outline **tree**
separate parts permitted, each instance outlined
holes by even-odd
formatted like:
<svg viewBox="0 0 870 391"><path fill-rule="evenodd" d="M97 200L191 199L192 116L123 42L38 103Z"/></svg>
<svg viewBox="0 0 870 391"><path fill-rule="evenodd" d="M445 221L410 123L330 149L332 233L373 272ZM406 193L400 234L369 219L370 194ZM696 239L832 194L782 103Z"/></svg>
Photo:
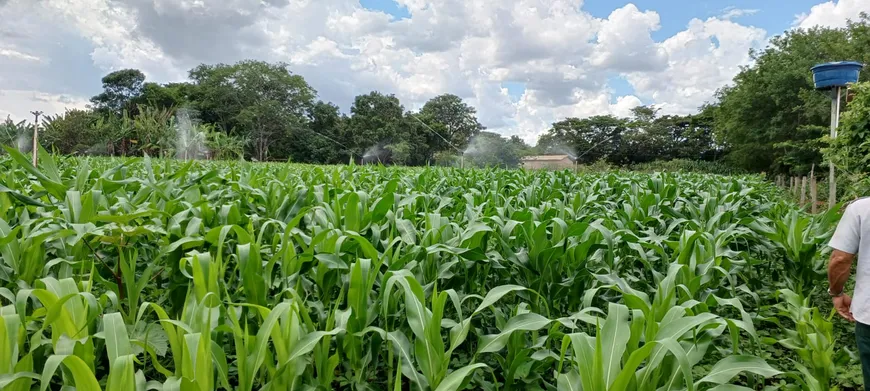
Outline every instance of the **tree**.
<svg viewBox="0 0 870 391"><path fill-rule="evenodd" d="M147 154L151 156L166 156L171 154L176 147L175 144L179 135L176 132L174 110L143 105L138 107L138 115L133 118L133 138L137 155ZM185 130L189 132L190 128Z"/></svg>
<svg viewBox="0 0 870 391"><path fill-rule="evenodd" d="M358 156L363 156L367 150L380 146L384 146L404 141L401 132L405 126L404 109L397 98L393 95L385 95L375 91L364 95L357 96L351 107L351 116L348 121L348 136L349 144ZM382 157L382 161L387 160Z"/></svg>
<svg viewBox="0 0 870 391"><path fill-rule="evenodd" d="M821 148L826 125L830 122L829 96L814 89L810 68L819 63L849 59L870 60L870 21L864 13L861 20L842 29L818 28L807 30L792 30L773 38L766 50L751 53L755 64L743 69L734 79L734 84L719 91L716 106L713 112L717 140L729 150L727 158L731 163L741 168L753 171L808 173L813 164L822 164ZM864 72L861 79L868 80L868 73Z"/></svg>
<svg viewBox="0 0 870 391"><path fill-rule="evenodd" d="M568 153L576 156L580 163L592 163L602 159L606 159L613 163L621 164L623 159L621 152L622 135L628 127L627 120L609 116L598 116L582 119L570 118L557 122L539 139L538 148L541 153Z"/></svg>
<svg viewBox="0 0 870 391"><path fill-rule="evenodd" d="M291 142L290 157L292 161L306 163L337 164L349 162L351 151L345 132L347 118L341 115L339 107L331 103L319 101L309 109L307 126L291 135Z"/></svg>
<svg viewBox="0 0 870 391"><path fill-rule="evenodd" d="M195 86L189 83L170 83L163 85L157 83L149 82L144 84L142 92L134 101L137 105L144 105L164 109L176 109L188 105Z"/></svg>
<svg viewBox="0 0 870 391"><path fill-rule="evenodd" d="M46 116L43 120L43 130L40 136L41 143L50 149L54 149L63 154L82 154L87 153L95 147L100 148L103 143L102 137L94 126L98 116L90 110L68 109L65 113L52 116Z"/></svg>
<svg viewBox="0 0 870 391"><path fill-rule="evenodd" d="M669 160L673 158L673 151L675 143L672 124L668 117L658 118L658 109L651 106L638 106L632 110L633 117L627 123L627 127L622 137L618 152L614 153L609 160L613 163L630 164L648 162L656 160Z"/></svg>
<svg viewBox="0 0 870 391"><path fill-rule="evenodd" d="M855 92L853 100L849 103L846 111L842 114L838 136L825 151L826 160L833 161L837 169L851 177L854 183L859 179L867 176L870 171L870 135L870 82L856 84L852 87Z"/></svg>
<svg viewBox="0 0 870 391"><path fill-rule="evenodd" d="M91 98L91 102L95 110L104 114L112 113L118 115L125 111L130 111L135 110L135 104L134 100L141 96L144 86L145 76L141 71L134 69L125 69L110 73L102 78L103 92Z"/></svg>
<svg viewBox="0 0 870 391"><path fill-rule="evenodd" d="M478 135L471 140L464 154L466 164L482 167L486 166L497 167L516 167L520 161L520 155L516 143L504 138L499 134L492 132L481 131Z"/></svg>
<svg viewBox="0 0 870 391"><path fill-rule="evenodd" d="M618 154L623 164L633 164L649 162L657 160L687 159L692 160L711 160L718 156L718 151L712 137L712 115L707 108L702 109L701 113L695 115L683 116L670 115L658 116L658 110L648 106L640 106L632 110L633 115L622 138L621 150Z"/></svg>
<svg viewBox="0 0 870 391"><path fill-rule="evenodd" d="M221 129L235 130L237 136L249 139L249 154L259 160L265 160L270 157L283 159L290 155L290 134L304 128L309 110L314 103L316 92L301 76L293 74L285 63L272 64L260 61L246 60L235 64L201 65L191 70L189 74L195 85L191 92L191 101L200 114L202 122L215 124Z"/></svg>
<svg viewBox="0 0 870 391"><path fill-rule="evenodd" d="M485 128L477 121L475 108L463 102L460 97L450 94L443 94L429 100L422 108L419 113L419 118L453 145L461 149L465 148L472 138ZM429 133L427 140L432 149L431 154L440 151L453 150L454 148L437 135Z"/></svg>
<svg viewBox="0 0 870 391"><path fill-rule="evenodd" d="M508 138L508 142L520 158L521 157L531 155L533 154L533 147L529 146L523 139L516 135L513 135Z"/></svg>

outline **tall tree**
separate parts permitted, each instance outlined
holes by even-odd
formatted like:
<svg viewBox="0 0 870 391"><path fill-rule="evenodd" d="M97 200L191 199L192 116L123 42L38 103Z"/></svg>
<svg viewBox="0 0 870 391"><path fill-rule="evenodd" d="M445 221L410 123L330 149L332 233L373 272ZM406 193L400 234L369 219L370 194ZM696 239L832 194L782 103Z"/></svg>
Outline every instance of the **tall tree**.
<svg viewBox="0 0 870 391"><path fill-rule="evenodd" d="M481 131L485 129L478 121L475 108L463 102L461 98L452 94L443 94L430 99L420 110L418 117L430 127L437 132L453 145L461 149L465 148L469 141ZM436 135L430 133L427 137L433 153L440 151L453 150L453 147Z"/></svg>
<svg viewBox="0 0 870 391"><path fill-rule="evenodd" d="M103 92L91 98L91 102L95 110L104 113L111 113L119 115L124 111L135 111L135 101L142 93L144 86L145 76L141 71L134 69L125 69L110 73L102 78Z"/></svg>
<svg viewBox="0 0 870 391"><path fill-rule="evenodd" d="M260 161L269 158L286 158L289 154L289 134L304 128L309 110L314 103L316 92L302 77L291 72L287 64L282 63L272 64L260 61L246 60L235 64L201 65L191 70L189 74L196 87L191 90L191 98L204 122L217 124L220 129L231 130L249 141L249 154Z"/></svg>
<svg viewBox="0 0 870 391"><path fill-rule="evenodd" d="M393 95L385 95L376 91L356 97L351 107L351 116L348 122L348 138L358 156L364 155L367 150L377 150L381 153L389 153L383 148L388 145L400 143L403 139L401 133L405 125L404 116L404 109L399 100Z"/></svg>

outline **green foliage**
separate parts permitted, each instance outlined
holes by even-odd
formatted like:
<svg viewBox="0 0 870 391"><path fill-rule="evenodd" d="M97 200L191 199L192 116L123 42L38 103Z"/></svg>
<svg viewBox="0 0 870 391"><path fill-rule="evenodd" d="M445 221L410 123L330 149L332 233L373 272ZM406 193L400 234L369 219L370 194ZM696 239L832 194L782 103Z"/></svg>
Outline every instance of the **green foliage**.
<svg viewBox="0 0 870 391"><path fill-rule="evenodd" d="M249 141L249 154L258 160L263 161L274 155L281 157L287 156L287 140L293 129L306 123L306 114L314 103L316 93L301 76L292 73L286 63L272 64L260 61L246 60L235 64L201 65L191 70L189 74L193 84L190 99L203 122L213 124L222 129L236 129L237 135Z"/></svg>
<svg viewBox="0 0 870 391"><path fill-rule="evenodd" d="M780 345L798 356L792 363L797 372L792 375L798 383L788 389L815 391L831 390L834 385L833 381L841 368L850 361L850 354L848 350L836 345L836 339L834 335L834 327L831 320L835 313L833 311L826 317L822 316L819 309L811 307L809 300L802 295L793 291L786 289L779 292L783 302L776 305L778 311L777 316L767 319L782 328L785 337L781 339L767 338L767 343Z"/></svg>
<svg viewBox="0 0 870 391"><path fill-rule="evenodd" d="M133 138L135 153L137 155L147 154L151 156L171 155L173 144L176 138L176 134L174 112L169 109L164 109L147 106L138 106L138 114L133 120Z"/></svg>
<svg viewBox="0 0 870 391"><path fill-rule="evenodd" d="M822 162L821 148L830 122L830 95L814 90L810 68L816 64L833 61L852 60L870 62L870 20L864 14L860 20L840 29L820 28L791 30L772 39L767 49L752 53L754 63L740 72L734 79L733 85L720 90L714 111L717 139L729 148L728 161L737 167L751 171L763 171L781 173L807 174L813 165L819 167ZM869 73L863 71L861 78L866 81Z"/></svg>
<svg viewBox="0 0 870 391"><path fill-rule="evenodd" d="M43 121L43 129L40 133L40 143L45 146L64 154L86 154L96 146L102 144L101 138L94 125L98 117L92 111L74 109L68 110L64 113L46 117Z"/></svg>
<svg viewBox="0 0 870 391"><path fill-rule="evenodd" d="M485 128L476 119L476 109L463 102L458 96L450 94L443 94L430 99L422 108L419 113L419 118L439 134L446 139L446 141L431 133L427 133L426 139L433 153L453 150L453 146L464 149L472 139Z"/></svg>
<svg viewBox="0 0 870 391"><path fill-rule="evenodd" d="M658 110L651 107L639 106L633 110L633 118L629 119L610 116L597 116L584 119L570 118L557 122L539 139L537 148L539 153L569 154L577 157L579 163L586 164L603 160L616 165L629 165L645 163L657 160L685 159L698 161L715 159L718 155L718 148L713 141L713 129L710 109L706 109L700 114L692 116L658 116Z"/></svg>
<svg viewBox="0 0 870 391"><path fill-rule="evenodd" d="M677 159L665 161L654 161L646 163L631 165L630 169L634 171L647 172L685 172L722 175L736 175L747 174L744 170L736 168L723 161L702 161L683 159Z"/></svg>
<svg viewBox="0 0 870 391"><path fill-rule="evenodd" d="M135 112L135 101L142 93L144 86L145 76L141 71L134 69L126 69L112 72L102 78L103 92L91 98L91 102L95 110L102 113L120 115L124 112Z"/></svg>
<svg viewBox="0 0 870 391"><path fill-rule="evenodd" d="M850 86L854 97L848 104L846 111L842 114L837 138L824 150L826 159L834 162L835 166L840 172L840 176L845 179L843 189L847 198L854 198L866 196L868 190L870 170L868 163L870 163L870 128L870 81Z"/></svg>
<svg viewBox="0 0 870 391"><path fill-rule="evenodd" d="M240 137L232 136L225 132L215 129L213 125L204 124L200 126L199 131L204 132L206 137L205 143L211 158L219 160L236 160L243 159L245 146L248 142Z"/></svg>
<svg viewBox="0 0 870 391"><path fill-rule="evenodd" d="M25 139L25 136L28 140L32 135L32 126L27 125L26 121L15 122L9 116L2 122L0 122L0 145L10 146L12 147L19 148L19 142Z"/></svg>
<svg viewBox="0 0 870 391"><path fill-rule="evenodd" d="M805 289L821 282L815 263L836 215L808 217L757 176L723 177L684 173L672 174L539 172L442 168L409 169L374 166L319 166L263 163L101 158L54 158L42 152L40 169L30 166L28 157L11 148L0 163L0 337L0 385L11 390L48 389L307 389L516 390L539 389L664 390L759 389L776 381L789 390L807 384L804 368L823 384L836 385L848 359L833 348L839 331L805 300L795 309L780 304L776 291L796 286ZM795 365L776 352L795 347Z"/></svg>
<svg viewBox="0 0 870 391"><path fill-rule="evenodd" d="M486 167L505 167L510 168L517 167L520 161L521 153L523 145L517 143L516 139L507 139L496 133L484 131L482 131L470 141L463 155L465 161L469 166Z"/></svg>

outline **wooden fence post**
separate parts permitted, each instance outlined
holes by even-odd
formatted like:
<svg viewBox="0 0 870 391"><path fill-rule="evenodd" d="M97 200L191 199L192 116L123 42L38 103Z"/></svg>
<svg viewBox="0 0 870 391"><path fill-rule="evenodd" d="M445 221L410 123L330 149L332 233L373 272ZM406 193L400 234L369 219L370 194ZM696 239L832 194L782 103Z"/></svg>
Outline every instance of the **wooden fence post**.
<svg viewBox="0 0 870 391"><path fill-rule="evenodd" d="M801 181L800 200L800 205L802 206L806 205L807 187L808 183L807 176L803 176Z"/></svg>
<svg viewBox="0 0 870 391"><path fill-rule="evenodd" d="M817 205L818 200L817 199L817 182L815 177L811 175L810 182L810 195L812 204L811 207L811 211L813 214L817 213L818 206Z"/></svg>

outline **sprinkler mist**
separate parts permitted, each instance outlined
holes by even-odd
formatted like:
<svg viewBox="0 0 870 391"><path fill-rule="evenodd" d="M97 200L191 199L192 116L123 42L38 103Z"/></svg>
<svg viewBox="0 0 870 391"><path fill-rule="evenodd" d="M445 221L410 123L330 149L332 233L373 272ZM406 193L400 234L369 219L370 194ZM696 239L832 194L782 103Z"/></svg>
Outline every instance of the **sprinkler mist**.
<svg viewBox="0 0 870 391"><path fill-rule="evenodd" d="M208 151L205 145L205 133L198 130L197 122L191 110L187 109L180 109L176 114L175 130L176 136L175 151L176 149L176 159L184 160L197 159L201 159L208 156Z"/></svg>
<svg viewBox="0 0 870 391"><path fill-rule="evenodd" d="M449 141L439 133L434 130L426 124L415 115L411 113L411 116L423 125L426 129L440 138L447 144L459 153L460 159L460 168L464 168L464 159L465 151L457 147Z"/></svg>

